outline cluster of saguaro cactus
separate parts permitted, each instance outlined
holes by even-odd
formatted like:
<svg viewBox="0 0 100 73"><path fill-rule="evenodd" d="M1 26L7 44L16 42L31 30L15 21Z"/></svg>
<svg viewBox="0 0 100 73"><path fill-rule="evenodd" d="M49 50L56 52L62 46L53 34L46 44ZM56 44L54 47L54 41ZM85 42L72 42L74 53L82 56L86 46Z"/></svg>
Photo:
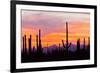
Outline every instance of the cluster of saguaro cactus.
<svg viewBox="0 0 100 73"><path fill-rule="evenodd" d="M26 35L24 35L23 38L23 51L24 53L27 52L26 43Z"/></svg>
<svg viewBox="0 0 100 73"><path fill-rule="evenodd" d="M80 40L81 39L78 39L76 44L77 52L76 53L78 58L81 57L86 57L87 58L88 57L89 59L90 55L90 38L88 36L88 44L86 46L86 40L87 39L83 38L83 44L81 45ZM84 47L82 48L81 46L82 46Z"/></svg>
<svg viewBox="0 0 100 73"><path fill-rule="evenodd" d="M26 35L24 35L23 38L23 53L25 53L29 52L30 55L32 52L32 35L30 35L28 39L26 39ZM36 36L36 43L37 51L38 53L42 53L42 49L41 38L41 30L39 28L39 32ZM27 47L29 50L27 52ZM25 42L28 41L28 43ZM26 45L27 44L29 45Z"/></svg>
<svg viewBox="0 0 100 73"><path fill-rule="evenodd" d="M27 52L31 53L32 45L32 39L31 36L32 38L31 34L30 36L27 41L27 38L26 40L26 35L24 35L23 38L23 53L29 53ZM26 45L27 43L25 42L28 41L28 45ZM29 50L28 52L27 47L28 46Z"/></svg>
<svg viewBox="0 0 100 73"><path fill-rule="evenodd" d="M41 38L41 30L39 28L39 35L36 35L36 41L37 51L38 53L42 53L42 49Z"/></svg>
<svg viewBox="0 0 100 73"><path fill-rule="evenodd" d="M90 46L90 38L88 36L88 43L86 48L86 39L84 37L83 42L83 49L85 49ZM78 39L77 42L77 49L79 49L78 45L79 47L80 45L80 39Z"/></svg>

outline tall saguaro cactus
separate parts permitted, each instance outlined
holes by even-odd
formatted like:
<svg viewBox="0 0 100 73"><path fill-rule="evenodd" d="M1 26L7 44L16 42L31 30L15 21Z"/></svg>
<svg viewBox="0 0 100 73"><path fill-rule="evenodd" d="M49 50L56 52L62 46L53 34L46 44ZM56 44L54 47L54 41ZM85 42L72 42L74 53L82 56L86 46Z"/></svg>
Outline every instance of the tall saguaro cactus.
<svg viewBox="0 0 100 73"><path fill-rule="evenodd" d="M26 40L26 35L24 36L25 42L25 52L27 52Z"/></svg>
<svg viewBox="0 0 100 73"><path fill-rule="evenodd" d="M42 53L42 49L41 38L41 30L39 28L39 35L36 35L36 41L37 51L40 55Z"/></svg>
<svg viewBox="0 0 100 73"><path fill-rule="evenodd" d="M68 55L68 49L71 45L71 43L69 43L68 38L68 22L66 22L66 41L64 45L64 40L62 40L62 44L63 46L66 50L66 51Z"/></svg>
<svg viewBox="0 0 100 73"><path fill-rule="evenodd" d="M25 40L23 35L23 54L25 51Z"/></svg>
<svg viewBox="0 0 100 73"><path fill-rule="evenodd" d="M41 40L41 30L39 28L39 49L42 49Z"/></svg>
<svg viewBox="0 0 100 73"><path fill-rule="evenodd" d="M36 45L38 51L38 35L36 35Z"/></svg>
<svg viewBox="0 0 100 73"><path fill-rule="evenodd" d="M69 45L68 38L68 22L66 22L66 49L68 52L68 48L71 46L71 42Z"/></svg>

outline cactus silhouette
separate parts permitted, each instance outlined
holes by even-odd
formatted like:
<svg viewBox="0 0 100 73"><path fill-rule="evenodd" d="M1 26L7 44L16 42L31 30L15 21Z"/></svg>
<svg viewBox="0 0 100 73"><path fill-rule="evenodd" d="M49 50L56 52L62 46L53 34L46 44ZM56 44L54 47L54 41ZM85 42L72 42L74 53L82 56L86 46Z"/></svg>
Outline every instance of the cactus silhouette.
<svg viewBox="0 0 100 73"><path fill-rule="evenodd" d="M23 39L23 52L25 52L25 42L24 35L22 39Z"/></svg>
<svg viewBox="0 0 100 73"><path fill-rule="evenodd" d="M60 48L60 42L59 44L59 50Z"/></svg>
<svg viewBox="0 0 100 73"><path fill-rule="evenodd" d="M30 55L31 53L31 48L32 50L31 45L31 34L28 40L29 52Z"/></svg>
<svg viewBox="0 0 100 73"><path fill-rule="evenodd" d="M41 50L42 49L41 38L41 30L39 28L39 49Z"/></svg>
<svg viewBox="0 0 100 73"><path fill-rule="evenodd" d="M80 52L80 39L77 40L77 46L76 44L77 50L77 56L81 55L79 54Z"/></svg>
<svg viewBox="0 0 100 73"><path fill-rule="evenodd" d="M38 35L36 35L36 45L38 51Z"/></svg>
<svg viewBox="0 0 100 73"><path fill-rule="evenodd" d="M42 49L41 38L41 30L39 28L39 35L40 36L36 35L36 41L37 51L40 55L42 53Z"/></svg>
<svg viewBox="0 0 100 73"><path fill-rule="evenodd" d="M90 46L90 37L88 37L88 47L87 47L89 50Z"/></svg>
<svg viewBox="0 0 100 73"><path fill-rule="evenodd" d="M62 45L64 49L65 47L67 56L69 55L68 52L69 54L68 50L71 45L71 43L69 43L68 38L68 22L66 22L66 40L65 44L63 39L62 41Z"/></svg>
<svg viewBox="0 0 100 73"><path fill-rule="evenodd" d="M71 43L69 43L68 38L68 22L66 22L66 41L64 45L64 40L62 40L62 45L66 50L68 56L68 49L71 45Z"/></svg>
<svg viewBox="0 0 100 73"><path fill-rule="evenodd" d="M66 22L66 49L68 52L68 48L71 46L71 42L69 45L68 38L68 22Z"/></svg>
<svg viewBox="0 0 100 73"><path fill-rule="evenodd" d="M87 47L89 59L90 57L90 37L88 37L88 43Z"/></svg>
<svg viewBox="0 0 100 73"><path fill-rule="evenodd" d="M27 48L26 43L27 39L26 41L26 35L24 36L25 42L25 53L27 53Z"/></svg>
<svg viewBox="0 0 100 73"><path fill-rule="evenodd" d="M62 44L65 49L66 47L64 43L64 40L62 40Z"/></svg>
<svg viewBox="0 0 100 73"><path fill-rule="evenodd" d="M84 37L83 44L83 49L85 49L85 39Z"/></svg>

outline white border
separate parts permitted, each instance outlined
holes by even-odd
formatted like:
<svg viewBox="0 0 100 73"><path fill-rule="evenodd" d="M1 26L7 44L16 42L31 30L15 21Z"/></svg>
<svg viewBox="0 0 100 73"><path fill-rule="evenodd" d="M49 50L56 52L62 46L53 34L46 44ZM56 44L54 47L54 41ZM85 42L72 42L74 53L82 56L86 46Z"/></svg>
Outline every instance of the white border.
<svg viewBox="0 0 100 73"><path fill-rule="evenodd" d="M64 7L58 7L44 6L27 5L16 5L16 69L32 68L49 67L66 66L85 65L94 64L94 10L92 9L76 8ZM90 46L91 44L90 49L91 47L90 52L90 60L82 60L74 61L76 60L72 61L58 61L54 62L56 61L52 62L42 62L28 63L21 63L21 9L38 10L54 11L63 11L78 12L86 12L90 13L90 37L91 35L90 42Z"/></svg>

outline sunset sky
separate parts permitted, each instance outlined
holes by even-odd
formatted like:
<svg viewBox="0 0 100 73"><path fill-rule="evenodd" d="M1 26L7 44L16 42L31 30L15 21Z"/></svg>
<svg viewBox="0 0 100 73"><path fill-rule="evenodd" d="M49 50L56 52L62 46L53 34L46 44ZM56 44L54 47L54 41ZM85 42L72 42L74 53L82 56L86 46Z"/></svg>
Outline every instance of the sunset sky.
<svg viewBox="0 0 100 73"><path fill-rule="evenodd" d="M64 40L65 42L66 38L66 22L68 22L69 36L69 43L72 42L74 44L76 44L77 39L81 38L79 39L81 39L81 43L82 43L85 36L86 40L86 44L87 43L89 42L87 40L90 35L90 14L88 13L83 13L67 12L59 12L43 11L34 11L22 10L21 15L22 13L21 21L22 19L22 35L23 37L26 33L27 38L29 38L30 33L32 36L32 46L36 46L36 36L38 33L40 28L41 30L41 32L42 46L45 47L48 45L49 46L56 44L54 45L59 45L59 43L62 44L61 40Z"/></svg>

